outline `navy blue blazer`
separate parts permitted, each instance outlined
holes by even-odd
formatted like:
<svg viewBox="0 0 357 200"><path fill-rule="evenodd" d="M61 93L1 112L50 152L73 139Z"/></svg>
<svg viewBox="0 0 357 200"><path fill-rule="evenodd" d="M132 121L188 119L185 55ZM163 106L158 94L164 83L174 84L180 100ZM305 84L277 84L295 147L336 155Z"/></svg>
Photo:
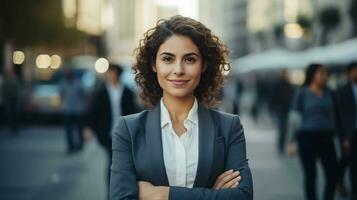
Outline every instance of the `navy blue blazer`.
<svg viewBox="0 0 357 200"><path fill-rule="evenodd" d="M111 113L112 111L109 94L104 82L95 93L91 102L89 108L86 118L86 125L90 127L94 131L98 138L99 143L104 146L106 150L110 152L112 148L112 142L110 137L110 133L112 125L112 117ZM137 106L135 102L135 95L128 87L124 86L123 91L121 98L121 105L120 103L122 114L123 116L135 113L140 111Z"/></svg>
<svg viewBox="0 0 357 200"><path fill-rule="evenodd" d="M169 200L205 199L220 200L253 200L253 186L251 173L246 156L246 146L243 128L241 124L238 116L219 112L205 108L199 104L198 110L199 128L199 157L196 177L193 188L180 187L170 186ZM164 164L160 122L160 105L157 105L155 108L131 115L120 117L113 135L112 148L112 160L110 184L110 200L127 200L138 199L138 188L137 181L146 181L151 183L156 186L169 186L168 180ZM239 170L242 177L239 188L229 189L216 190L212 188L218 176L229 169Z"/></svg>
<svg viewBox="0 0 357 200"><path fill-rule="evenodd" d="M355 131L356 124L356 109L355 98L353 93L352 82L351 84L350 82L345 85L341 87L337 90L338 114L338 123L342 138L347 139L352 137Z"/></svg>

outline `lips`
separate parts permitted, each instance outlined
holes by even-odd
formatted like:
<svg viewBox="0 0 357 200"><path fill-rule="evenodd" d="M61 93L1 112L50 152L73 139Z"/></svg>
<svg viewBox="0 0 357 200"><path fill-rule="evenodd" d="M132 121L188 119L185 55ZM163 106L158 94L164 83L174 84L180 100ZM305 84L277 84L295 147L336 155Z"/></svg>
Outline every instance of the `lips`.
<svg viewBox="0 0 357 200"><path fill-rule="evenodd" d="M187 80L183 80L176 79L172 80L168 80L175 86L179 86L177 87L182 86L183 86L189 81Z"/></svg>

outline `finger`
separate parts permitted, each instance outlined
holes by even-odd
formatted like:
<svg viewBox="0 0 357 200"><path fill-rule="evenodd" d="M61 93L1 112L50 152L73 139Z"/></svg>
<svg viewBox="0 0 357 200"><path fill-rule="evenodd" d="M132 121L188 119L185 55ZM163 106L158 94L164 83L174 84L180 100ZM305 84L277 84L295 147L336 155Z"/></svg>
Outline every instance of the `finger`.
<svg viewBox="0 0 357 200"><path fill-rule="evenodd" d="M241 176L239 176L231 180L222 186L222 189L227 188L232 188L238 181L238 184L241 179Z"/></svg>
<svg viewBox="0 0 357 200"><path fill-rule="evenodd" d="M224 177L221 182L224 184L232 180L240 175L240 173L241 172L237 171Z"/></svg>
<svg viewBox="0 0 357 200"><path fill-rule="evenodd" d="M239 186L239 181L238 181L230 188L234 189L232 188L238 188Z"/></svg>
<svg viewBox="0 0 357 200"><path fill-rule="evenodd" d="M219 189L228 182L239 176L240 172L238 171L235 172L230 174L229 174L224 177L220 180L218 180L217 187Z"/></svg>
<svg viewBox="0 0 357 200"><path fill-rule="evenodd" d="M241 180L242 182L242 178L243 177L239 176L240 178L239 179L233 187L232 185L232 188L236 188L239 187Z"/></svg>
<svg viewBox="0 0 357 200"><path fill-rule="evenodd" d="M214 189L219 189L224 183L223 184L222 179L228 175L233 173L234 172L231 168L231 170L229 170L223 173L219 176L218 176L214 185Z"/></svg>
<svg viewBox="0 0 357 200"><path fill-rule="evenodd" d="M234 172L232 169L230 170L229 170L223 173L219 176L218 175L218 179L221 179L226 176Z"/></svg>

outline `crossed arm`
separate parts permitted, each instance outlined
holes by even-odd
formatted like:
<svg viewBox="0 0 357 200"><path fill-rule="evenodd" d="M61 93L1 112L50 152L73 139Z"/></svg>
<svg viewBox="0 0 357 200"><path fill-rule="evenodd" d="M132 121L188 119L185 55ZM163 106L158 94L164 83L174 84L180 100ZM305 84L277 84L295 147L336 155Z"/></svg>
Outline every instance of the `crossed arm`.
<svg viewBox="0 0 357 200"><path fill-rule="evenodd" d="M170 187L164 186L155 186L148 182L140 181L138 182L139 192L139 199L142 200L167 200L169 199L169 195ZM217 177L216 181L212 189L218 190L221 189L231 189L238 188L239 186L239 182L241 178L239 171L228 170L220 175L221 176Z"/></svg>
<svg viewBox="0 0 357 200"><path fill-rule="evenodd" d="M137 182L136 178L135 169L131 155L131 146L130 137L124 120L120 119L118 126L118 131L114 133L113 140L113 159L111 171L110 196L110 200L133 200L140 199L145 200L156 199L169 200L191 199L234 200L253 200L253 190L251 174L246 157L246 150L243 129L237 116L234 120L231 135L229 139L229 145L226 166L226 172L217 177L215 184L212 188L195 188L155 186L147 182Z"/></svg>

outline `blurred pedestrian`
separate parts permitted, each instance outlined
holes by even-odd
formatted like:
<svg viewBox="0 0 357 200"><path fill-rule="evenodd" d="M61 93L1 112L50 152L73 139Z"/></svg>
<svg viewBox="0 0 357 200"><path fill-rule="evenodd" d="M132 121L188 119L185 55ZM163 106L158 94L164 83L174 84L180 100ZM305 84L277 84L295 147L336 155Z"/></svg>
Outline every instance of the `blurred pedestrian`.
<svg viewBox="0 0 357 200"><path fill-rule="evenodd" d="M255 87L256 88L255 91L254 101L251 108L250 113L256 123L258 123L259 118L263 111L265 111L269 99L270 89L270 84L271 86L270 80L268 80L266 76L262 74L263 75L258 75L256 80Z"/></svg>
<svg viewBox="0 0 357 200"><path fill-rule="evenodd" d="M230 75L226 77L227 80L222 92L222 98L223 100L221 105L220 108L221 111L227 112L238 115L240 110L239 107L240 103L240 99L243 89L243 85L241 81L236 77Z"/></svg>
<svg viewBox="0 0 357 200"><path fill-rule="evenodd" d="M83 119L84 103L85 94L80 81L75 74L74 69L69 67L64 69L64 78L60 85L60 94L61 96L64 115L65 128L67 144L67 152L70 154L82 150L83 146Z"/></svg>
<svg viewBox="0 0 357 200"><path fill-rule="evenodd" d="M105 83L98 88L93 97L89 107L88 116L86 125L87 125L85 132L87 133L93 131L97 137L99 142L104 148L108 156L108 175L107 180L109 184L110 167L111 163L112 147L112 133L113 129L116 124L119 117L127 115L132 114L139 111L139 107L136 103L136 98L134 93L126 86L121 82L120 77L123 71L122 66L115 64L110 64L106 76Z"/></svg>
<svg viewBox="0 0 357 200"><path fill-rule="evenodd" d="M20 94L20 84L18 80L18 78L15 74L12 68L8 70L8 74L5 77L3 82L2 89L3 102L5 113L5 124L7 124L11 133L15 135L19 133L19 120L20 98L19 100Z"/></svg>
<svg viewBox="0 0 357 200"><path fill-rule="evenodd" d="M349 166L350 171L351 189L351 199L357 200L357 63L351 63L347 69L348 82L344 85L338 89L337 93L338 105L339 126L342 156L339 162L339 172L338 191L342 193L342 194L346 193L346 188L344 182L344 176L346 168Z"/></svg>
<svg viewBox="0 0 357 200"><path fill-rule="evenodd" d="M318 200L316 192L316 180L317 160L320 160L324 171L326 181L323 198L325 200L332 200L334 197L337 172L337 161L335 148L333 139L335 128L335 106L333 92L327 88L327 74L325 66L320 64L310 64L306 71L306 77L304 85L296 92L293 100L292 109L301 116L301 123L296 133L299 153L304 175L304 180L305 196L307 200ZM289 144L288 150L290 155L293 151L293 144Z"/></svg>
<svg viewBox="0 0 357 200"><path fill-rule="evenodd" d="M292 85L288 79L288 71L284 68L280 73L278 80L273 84L270 96L269 103L269 108L272 113L278 131L277 144L277 149L279 154L283 154L285 151L285 145L287 129L288 119L288 115L291 102L293 95L294 89Z"/></svg>
<svg viewBox="0 0 357 200"><path fill-rule="evenodd" d="M6 120L5 113L4 100L3 87L4 77L3 79L3 74L0 74L0 130L3 126L5 118Z"/></svg>

